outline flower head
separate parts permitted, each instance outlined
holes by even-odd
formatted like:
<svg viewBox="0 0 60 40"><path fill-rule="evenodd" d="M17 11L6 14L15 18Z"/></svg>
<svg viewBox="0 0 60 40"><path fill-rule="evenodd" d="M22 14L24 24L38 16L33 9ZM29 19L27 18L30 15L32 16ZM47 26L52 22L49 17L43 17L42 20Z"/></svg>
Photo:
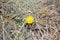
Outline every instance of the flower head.
<svg viewBox="0 0 60 40"><path fill-rule="evenodd" d="M34 18L30 15L26 17L26 23L31 24L34 22Z"/></svg>

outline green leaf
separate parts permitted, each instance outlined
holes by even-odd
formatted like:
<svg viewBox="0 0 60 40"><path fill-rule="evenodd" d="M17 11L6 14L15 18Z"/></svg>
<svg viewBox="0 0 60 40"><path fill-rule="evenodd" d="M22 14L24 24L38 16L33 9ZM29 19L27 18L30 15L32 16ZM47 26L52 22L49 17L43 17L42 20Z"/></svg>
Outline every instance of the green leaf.
<svg viewBox="0 0 60 40"><path fill-rule="evenodd" d="M22 20L18 19L15 20L16 24L22 24Z"/></svg>

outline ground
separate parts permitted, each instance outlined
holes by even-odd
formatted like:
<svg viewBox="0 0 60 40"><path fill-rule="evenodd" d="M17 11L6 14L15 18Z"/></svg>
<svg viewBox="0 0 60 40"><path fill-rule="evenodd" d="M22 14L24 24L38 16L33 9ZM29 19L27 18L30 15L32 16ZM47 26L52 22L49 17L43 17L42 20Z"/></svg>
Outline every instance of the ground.
<svg viewBox="0 0 60 40"><path fill-rule="evenodd" d="M0 40L60 40L60 0L0 0ZM30 15L34 18L34 22L30 24L26 23L26 17L29 16Z"/></svg>

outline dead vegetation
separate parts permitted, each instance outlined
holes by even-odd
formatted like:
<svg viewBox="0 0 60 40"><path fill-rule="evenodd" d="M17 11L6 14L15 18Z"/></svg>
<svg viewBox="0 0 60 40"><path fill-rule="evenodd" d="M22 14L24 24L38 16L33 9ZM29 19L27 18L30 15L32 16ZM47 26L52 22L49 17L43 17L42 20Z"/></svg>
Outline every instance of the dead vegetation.
<svg viewBox="0 0 60 40"><path fill-rule="evenodd" d="M14 0L0 0L0 40L60 40L60 0L55 1L57 0L55 0L51 1L53 0L16 0L18 1ZM34 23L30 25L26 23L25 22L25 17L29 16L27 15L32 15L34 18ZM16 21L17 19L22 20L21 23L16 22L18 23L16 23L15 19Z"/></svg>

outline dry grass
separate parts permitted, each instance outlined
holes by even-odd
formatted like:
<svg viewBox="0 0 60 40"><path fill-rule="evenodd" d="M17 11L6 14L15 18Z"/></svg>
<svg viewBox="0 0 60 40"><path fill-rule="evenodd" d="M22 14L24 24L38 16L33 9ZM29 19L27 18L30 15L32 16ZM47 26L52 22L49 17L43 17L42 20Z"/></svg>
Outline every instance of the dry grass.
<svg viewBox="0 0 60 40"><path fill-rule="evenodd" d="M0 0L0 40L60 40L60 0L55 1L57 0L16 0L18 1L14 0ZM28 17L28 15L32 15L33 16L35 20L33 24L29 25L30 24L25 23L25 19L27 15ZM14 21L18 19L22 20L22 23L19 24Z"/></svg>

